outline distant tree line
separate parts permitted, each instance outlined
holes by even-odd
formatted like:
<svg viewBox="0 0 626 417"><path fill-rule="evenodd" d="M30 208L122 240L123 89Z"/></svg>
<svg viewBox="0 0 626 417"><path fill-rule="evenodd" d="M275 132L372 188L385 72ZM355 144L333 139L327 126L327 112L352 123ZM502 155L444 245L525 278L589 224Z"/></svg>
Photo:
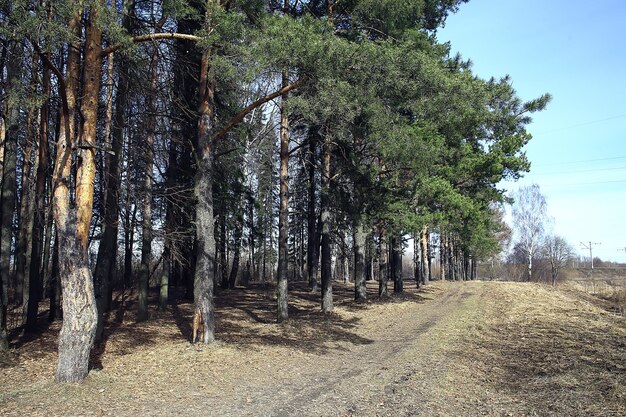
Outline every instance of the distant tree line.
<svg viewBox="0 0 626 417"><path fill-rule="evenodd" d="M414 242L414 277L419 286L433 279L472 279L478 262L500 251L502 191L495 186L503 179L516 179L530 167L522 148L532 138L525 129L532 113L546 107L549 94L524 103L516 94L509 78L483 80L472 73L470 62L451 55L449 45L437 42L436 29L466 0L235 1L213 0L0 0L0 161L2 169L0 203L0 351L8 348L6 317L8 305L22 305L24 331L35 333L40 302L50 299L49 319L63 318L56 381L80 381L87 374L90 348L103 337L104 322L114 291L134 288L138 295L138 320L148 320L148 294L156 288L160 310L177 301L171 294L178 288L192 301L204 325L199 339L204 343L213 342L216 289L271 281L277 289L276 320L288 320L288 281L305 280L319 293L321 310L333 311L333 279L353 280L356 300L366 299L365 281L377 278L380 297L388 294L390 280L396 293L403 291L402 254L408 241Z"/></svg>

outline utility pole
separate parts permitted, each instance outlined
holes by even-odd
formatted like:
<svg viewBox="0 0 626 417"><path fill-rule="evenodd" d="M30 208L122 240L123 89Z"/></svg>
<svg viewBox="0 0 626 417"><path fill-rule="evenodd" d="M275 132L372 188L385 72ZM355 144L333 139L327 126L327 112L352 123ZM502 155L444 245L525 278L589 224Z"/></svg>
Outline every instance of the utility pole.
<svg viewBox="0 0 626 417"><path fill-rule="evenodd" d="M591 268L593 271L594 267L593 262L593 257L592 250L593 246L598 246L602 244L599 242L592 242L590 241L586 243L580 242L582 247L587 250L589 250L591 263Z"/></svg>

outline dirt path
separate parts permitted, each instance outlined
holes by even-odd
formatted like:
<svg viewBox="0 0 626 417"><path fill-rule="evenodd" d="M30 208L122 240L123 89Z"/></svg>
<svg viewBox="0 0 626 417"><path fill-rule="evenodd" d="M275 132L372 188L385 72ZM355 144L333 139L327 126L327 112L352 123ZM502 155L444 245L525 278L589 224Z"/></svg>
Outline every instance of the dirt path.
<svg viewBox="0 0 626 417"><path fill-rule="evenodd" d="M479 296L480 288L470 292L460 287L451 287L441 296L413 306L398 317L381 315L380 327L370 334L371 343L333 352L319 358L317 366L293 369L295 375L284 381L278 381L277 387L269 387L261 392L255 392L258 388L254 386L245 387L243 392L246 397L255 399L229 412L228 408L222 409L226 414L287 416L302 415L372 415L377 414L402 415L401 409L411 415L430 389L426 383L415 386L415 377L419 369L433 369L433 355L427 352L432 346L430 330L464 308L467 303Z"/></svg>
<svg viewBox="0 0 626 417"><path fill-rule="evenodd" d="M110 329L112 336L98 359L104 369L92 372L83 384L59 386L51 381L55 357L49 346L26 344L10 366L0 367L0 415L191 416L472 416L542 415L619 416L626 414L626 327L624 320L572 295L539 286L524 284L472 282L468 283L436 283L417 292L412 288L403 296L361 305L351 302L351 287L336 286L337 312L328 317L318 312L316 296L301 289L292 291L290 321L280 325L273 323L273 302L260 291L241 291L222 294L218 325L220 343L210 347L193 346L181 339L192 306L181 305L177 310L160 315L156 313L148 324L134 325L132 318Z"/></svg>

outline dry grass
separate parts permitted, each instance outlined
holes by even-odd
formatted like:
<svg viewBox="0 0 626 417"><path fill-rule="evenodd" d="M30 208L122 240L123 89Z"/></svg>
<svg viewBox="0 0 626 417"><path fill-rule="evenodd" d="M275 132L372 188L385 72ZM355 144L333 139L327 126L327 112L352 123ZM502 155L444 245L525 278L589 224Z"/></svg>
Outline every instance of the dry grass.
<svg viewBox="0 0 626 417"><path fill-rule="evenodd" d="M492 302L487 307L486 328L476 332L464 349L475 370L475 376L493 389L516 415L565 416L626 416L626 323L623 317L601 309L576 293L559 291L543 285L501 283L492 286L487 293Z"/></svg>
<svg viewBox="0 0 626 417"><path fill-rule="evenodd" d="M0 416L62 416L71 415L118 416L163 415L307 415L550 416L626 416L626 321L590 295L533 284L493 282L437 283L416 292L408 282L406 295L360 304L352 302L352 287L335 284L336 313L326 315L319 313L318 296L297 285L290 289L290 322L275 324L275 306L270 293L259 288L223 292L218 299L218 343L208 347L188 343L192 305L183 303L162 313L152 309L150 321L136 325L133 304L114 312L107 328L108 339L92 356L93 369L82 385L54 385L53 380L58 323L54 323L35 339L16 339L19 348L0 358ZM376 283L370 283L370 296L375 299Z"/></svg>

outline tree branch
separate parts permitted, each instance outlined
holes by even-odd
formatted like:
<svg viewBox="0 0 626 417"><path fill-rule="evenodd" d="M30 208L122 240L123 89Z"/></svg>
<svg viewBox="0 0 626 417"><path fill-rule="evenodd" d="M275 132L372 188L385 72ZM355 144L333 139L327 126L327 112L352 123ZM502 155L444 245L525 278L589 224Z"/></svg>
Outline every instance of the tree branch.
<svg viewBox="0 0 626 417"><path fill-rule="evenodd" d="M282 95L303 85L306 80L305 76L295 82L257 100L249 105L234 116L230 120L223 128L214 135L212 141L215 143L222 139L230 130L238 124L251 112L258 107Z"/></svg>
<svg viewBox="0 0 626 417"><path fill-rule="evenodd" d="M201 37L194 35L179 33L154 33L152 34L140 35L132 37L131 41L134 43L138 43L163 39L179 39L192 41L196 42L202 39ZM126 45L122 43L119 43L103 49L101 54L104 56L108 55L122 48Z"/></svg>

